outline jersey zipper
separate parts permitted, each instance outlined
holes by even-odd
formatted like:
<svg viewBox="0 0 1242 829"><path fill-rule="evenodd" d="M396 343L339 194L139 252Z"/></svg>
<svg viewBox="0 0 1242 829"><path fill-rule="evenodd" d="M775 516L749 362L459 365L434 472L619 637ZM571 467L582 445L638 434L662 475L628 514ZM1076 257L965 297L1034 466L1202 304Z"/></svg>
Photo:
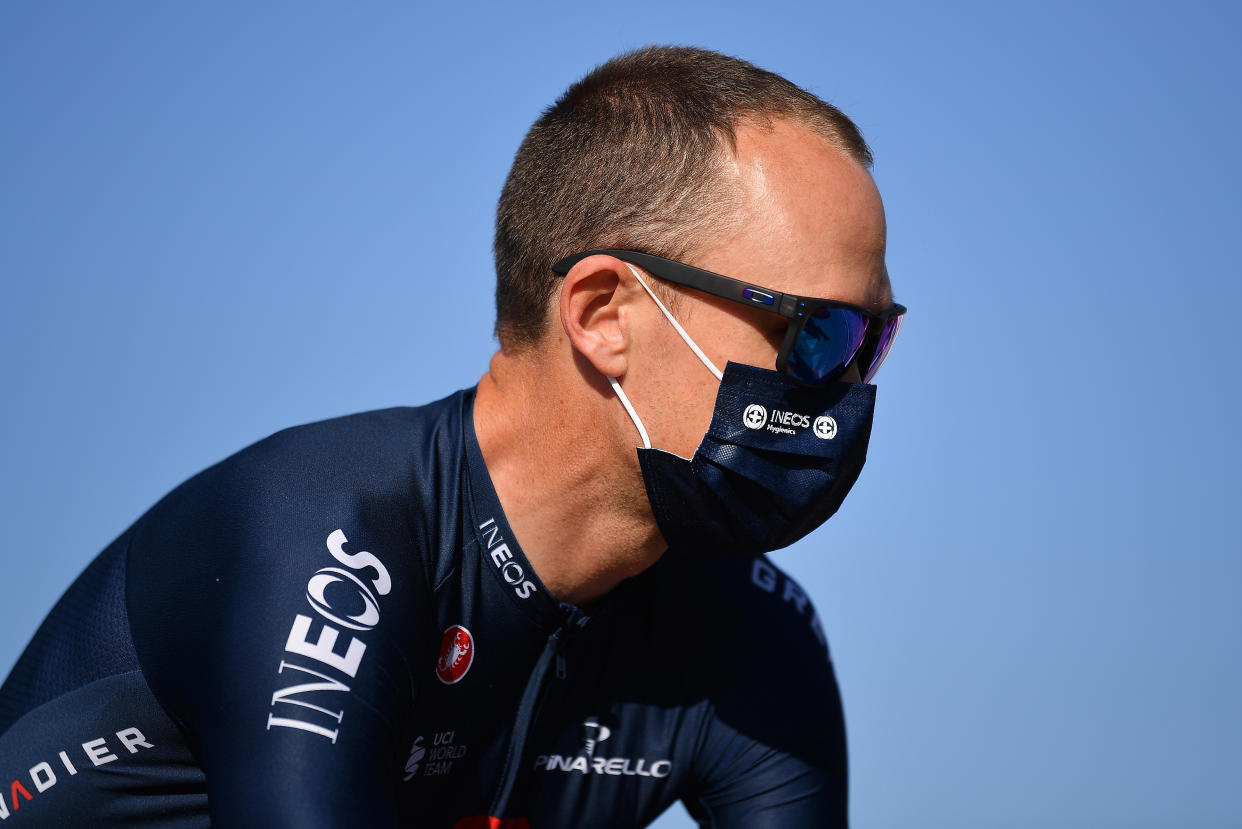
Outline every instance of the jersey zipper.
<svg viewBox="0 0 1242 829"><path fill-rule="evenodd" d="M565 653L574 630L585 625L589 618L580 609L572 605L562 604L563 622L550 635L528 678L519 704L500 782L488 814L494 817L503 817L521 768L525 745L538 710L550 666L555 662L555 671L557 679L565 679L567 675Z"/></svg>

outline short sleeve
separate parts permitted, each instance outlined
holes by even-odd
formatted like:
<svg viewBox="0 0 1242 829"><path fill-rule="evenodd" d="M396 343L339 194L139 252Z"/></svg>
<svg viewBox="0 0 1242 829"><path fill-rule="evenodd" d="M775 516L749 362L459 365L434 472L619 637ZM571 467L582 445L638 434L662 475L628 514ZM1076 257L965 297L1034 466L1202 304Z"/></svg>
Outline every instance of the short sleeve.
<svg viewBox="0 0 1242 829"><path fill-rule="evenodd" d="M848 826L848 779L846 742L841 698L823 632L810 602L797 584L762 557L750 565L748 591L743 598L754 614L732 614L739 620L724 638L729 647L718 652L716 674L710 691L711 713L702 726L696 753L695 788L683 800L700 825L717 829L805 829Z"/></svg>
<svg viewBox="0 0 1242 829"><path fill-rule="evenodd" d="M276 451L280 442L205 472L175 491L135 527L126 597L139 660L156 697L183 730L206 775L212 827L322 827L395 825L395 797L401 758L399 745L412 694L404 654L411 623L407 605L419 591L409 569L392 566L404 554L403 527L375 504L375 496L309 453Z"/></svg>

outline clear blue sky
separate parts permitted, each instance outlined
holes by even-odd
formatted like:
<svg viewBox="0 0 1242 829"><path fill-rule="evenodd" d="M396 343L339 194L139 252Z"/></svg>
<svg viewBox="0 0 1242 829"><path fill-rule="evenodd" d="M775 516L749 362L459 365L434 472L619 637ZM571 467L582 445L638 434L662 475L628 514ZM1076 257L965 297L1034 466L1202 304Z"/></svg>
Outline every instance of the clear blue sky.
<svg viewBox="0 0 1242 829"><path fill-rule="evenodd" d="M490 244L493 203L527 125L571 80L618 51L656 41L710 46L780 72L845 109L871 140L890 221L890 272L910 318L882 375L870 464L840 515L778 559L813 595L828 632L845 699L852 760L852 814L856 827L1238 827L1242 822L1242 547L1235 533L1240 452L1238 233L1242 184L1237 4L664 3L475 4L423 9L412 3L9 2L0 6L0 514L0 672L7 672L44 613L90 558L163 493L197 470L280 427L363 409L424 402L476 381L493 349ZM677 808L660 829L690 825Z"/></svg>

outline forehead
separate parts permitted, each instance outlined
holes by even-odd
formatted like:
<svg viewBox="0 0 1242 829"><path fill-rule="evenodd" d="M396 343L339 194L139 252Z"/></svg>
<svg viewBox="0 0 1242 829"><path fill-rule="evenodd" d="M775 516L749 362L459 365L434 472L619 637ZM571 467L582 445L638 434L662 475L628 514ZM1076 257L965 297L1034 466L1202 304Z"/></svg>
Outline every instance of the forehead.
<svg viewBox="0 0 1242 829"><path fill-rule="evenodd" d="M892 303L892 293L885 265L886 226L882 201L870 173L860 164L807 127L779 119L769 127L745 123L738 128L736 149L728 174L734 178L737 207L733 221L703 250L702 267L784 292L840 300L880 310Z"/></svg>

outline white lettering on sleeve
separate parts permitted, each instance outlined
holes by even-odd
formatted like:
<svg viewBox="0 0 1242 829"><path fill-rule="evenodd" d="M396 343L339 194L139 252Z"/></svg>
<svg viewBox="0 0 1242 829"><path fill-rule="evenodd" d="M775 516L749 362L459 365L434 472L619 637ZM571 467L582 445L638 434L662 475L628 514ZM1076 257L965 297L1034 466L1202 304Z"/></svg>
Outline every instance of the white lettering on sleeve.
<svg viewBox="0 0 1242 829"><path fill-rule="evenodd" d="M754 584L769 593L775 592L778 581L777 571L767 561L762 558L756 558L753 564L751 578Z"/></svg>
<svg viewBox="0 0 1242 829"><path fill-rule="evenodd" d="M318 692L350 692L350 687L329 676L305 667L282 661L277 673L283 673L285 668L302 672L319 678L322 682L310 682L279 689L273 695L271 704L273 707L279 703L297 706L318 712L332 718L338 724L343 721L344 709L334 710L297 698L295 695ZM270 713L267 727L269 731L273 726L299 729L323 736L335 744L339 729L332 729L297 719L285 717L278 717Z"/></svg>
<svg viewBox="0 0 1242 829"><path fill-rule="evenodd" d="M30 777L38 792L42 793L56 784L57 780L56 776L51 767L47 762L41 762L30 769Z"/></svg>
<svg viewBox="0 0 1242 829"><path fill-rule="evenodd" d="M154 746L148 742L145 737L139 729L131 727L117 732L117 736L129 753L133 754L138 752L138 747L149 748L154 748Z"/></svg>
<svg viewBox="0 0 1242 829"><path fill-rule="evenodd" d="M325 737L335 744L339 730L325 728L321 726L295 719L277 717L269 713L267 728L269 731L273 726L299 729L320 735Z"/></svg>
<svg viewBox="0 0 1242 829"><path fill-rule="evenodd" d="M94 765L99 766L112 762L118 759L116 755L110 753L107 748L105 738L99 738L82 744L82 748Z"/></svg>
<svg viewBox="0 0 1242 829"><path fill-rule="evenodd" d="M348 540L342 530L336 529L329 536L326 543L329 551L333 557L347 567L355 570L371 567L376 571L377 576L372 582L376 590L381 596L389 593L392 586L391 578L387 569L377 557L369 552L363 551L353 554L346 554L342 548Z"/></svg>
<svg viewBox="0 0 1242 829"><path fill-rule="evenodd" d="M58 755L69 774L73 776L77 774L77 770L69 758L66 752L62 751Z"/></svg>
<svg viewBox="0 0 1242 829"><path fill-rule="evenodd" d="M786 579L783 595L783 600L792 602L800 614L805 612L808 601L806 596L797 584L790 579Z"/></svg>
<svg viewBox="0 0 1242 829"><path fill-rule="evenodd" d="M366 649L366 644L352 636L346 652L343 656L335 651L339 631L325 623L316 643L312 645L307 638L310 632L311 618L298 613L292 626L286 646L286 651L309 657L339 670L351 677L355 677Z"/></svg>

